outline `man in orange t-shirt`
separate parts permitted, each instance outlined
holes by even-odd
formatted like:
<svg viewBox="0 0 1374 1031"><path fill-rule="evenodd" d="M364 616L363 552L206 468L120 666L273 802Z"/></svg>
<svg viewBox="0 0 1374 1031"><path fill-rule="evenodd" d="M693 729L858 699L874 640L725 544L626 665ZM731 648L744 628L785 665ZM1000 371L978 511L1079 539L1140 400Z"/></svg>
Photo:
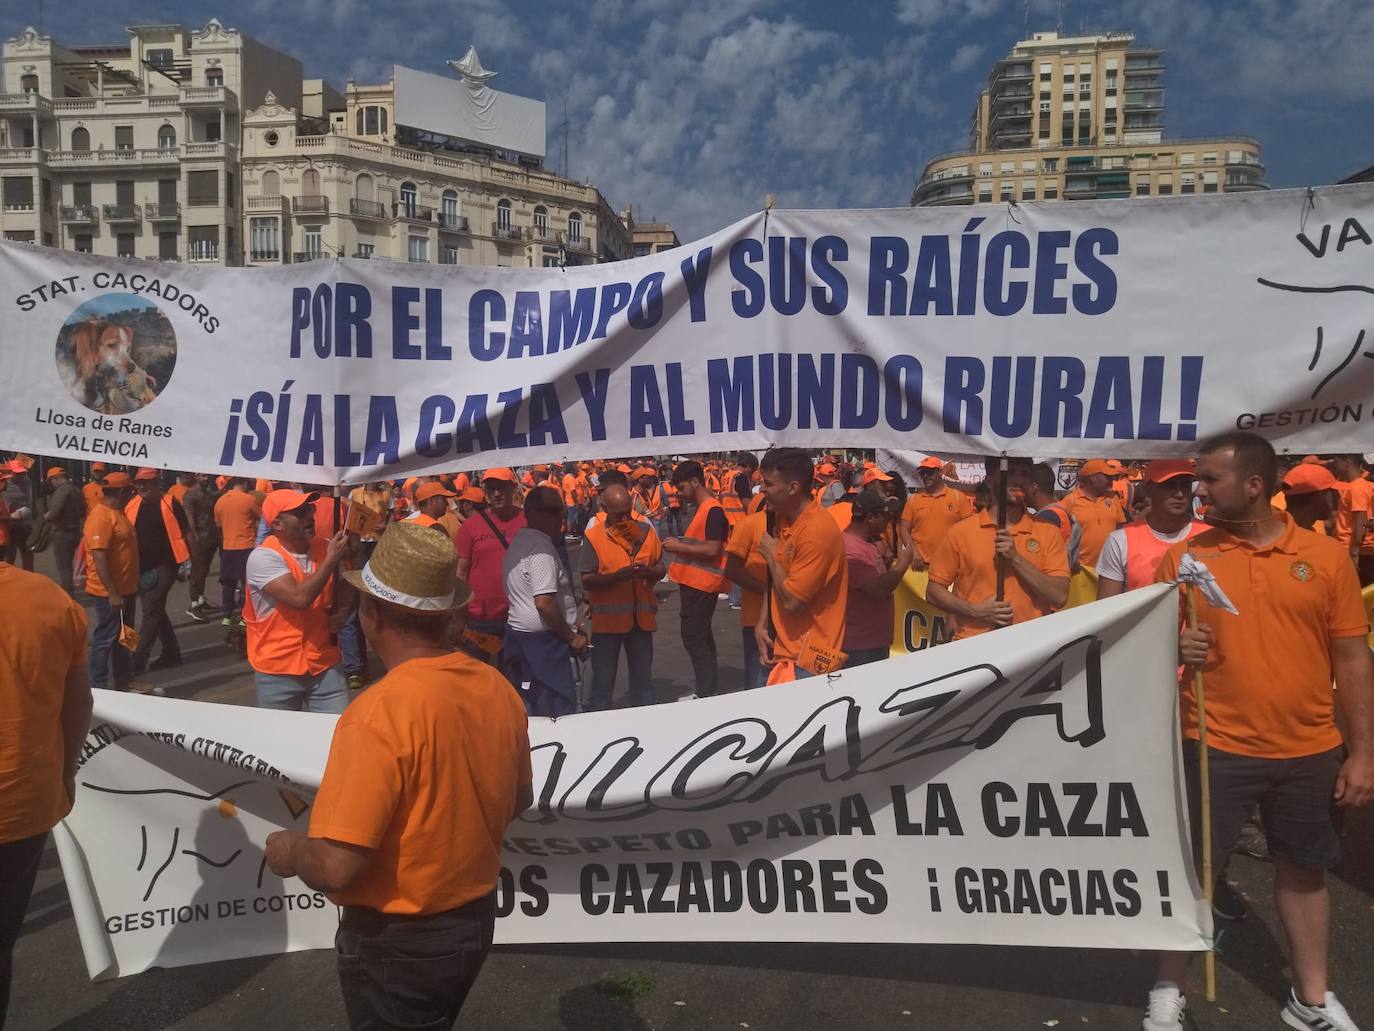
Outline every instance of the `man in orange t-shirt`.
<svg viewBox="0 0 1374 1031"><path fill-rule="evenodd" d="M222 626L243 625L238 594L239 589L246 591L246 570L248 558L256 544L258 527L261 514L260 501L249 490L249 480L242 478L232 478L214 507L214 519L221 532L220 573L219 577L222 590Z"/></svg>
<svg viewBox="0 0 1374 1031"><path fill-rule="evenodd" d="M140 574L137 538L134 528L123 511L134 495L133 481L127 473L115 472L105 476L101 504L88 515L83 528L83 544L86 554L86 592L94 599L95 624L92 631L89 655L89 674L92 687L107 688L112 670L115 690L133 689L130 652L118 643L122 626L134 626Z"/></svg>
<svg viewBox="0 0 1374 1031"><path fill-rule="evenodd" d="M91 479L81 488L86 507L87 514L94 510L100 503L103 496L102 480L107 471L104 463L97 462L91 464L90 471Z"/></svg>
<svg viewBox="0 0 1374 1031"><path fill-rule="evenodd" d="M4 1023L10 987L13 948L21 929L48 833L71 809L74 797L74 776L89 725L92 706L87 667L86 614L63 589L49 579L0 561L0 708L5 726L0 738L0 1024Z"/></svg>
<svg viewBox="0 0 1374 1031"><path fill-rule="evenodd" d="M765 532L760 538L758 548L766 563L772 586L765 601L770 618L759 620L754 631L761 664L772 669L767 682L780 683L838 669L842 665L848 570L842 534L834 519L810 494L815 471L807 451L797 448L779 448L767 451L761 463L768 509L776 514L777 537Z"/></svg>
<svg viewBox="0 0 1374 1031"><path fill-rule="evenodd" d="M1063 500L1071 518L1081 526L1079 561L1082 568L1095 569L1102 549L1111 533L1127 522L1128 518L1121 500L1113 491L1112 486L1114 479L1124 474L1124 467L1115 460L1094 459L1084 463L1078 472L1077 486Z"/></svg>
<svg viewBox="0 0 1374 1031"><path fill-rule="evenodd" d="M951 527L973 514L973 505L970 496L949 486L944 479L942 462L937 456L927 456L917 467L922 486L907 499L900 516L898 530L901 543L912 549L912 568L919 571L925 568L933 559L940 542Z"/></svg>
<svg viewBox="0 0 1374 1031"><path fill-rule="evenodd" d="M1227 433L1201 445L1196 471L1199 496L1220 525L1168 551L1157 572L1159 582L1173 581L1185 550L1206 566L1237 612L1214 607L1197 591L1198 626L1180 634L1179 661L1204 671L1212 851L1221 861L1212 904L1219 917L1243 917L1245 908L1225 884L1225 863L1256 804L1260 807L1274 871L1275 904L1287 937L1294 982L1281 1017L1294 1028L1354 1028L1354 1024L1329 989L1326 970L1331 906L1324 873L1340 860L1341 842L1332 818L1333 806L1347 811L1374 801L1374 665L1366 639L1368 628L1357 577L1345 549L1335 541L1297 527L1288 515L1271 511L1270 500L1279 482L1273 446L1253 433ZM1183 990L1190 953L1163 953L1150 1001L1150 1017L1175 1020L1145 1026L1182 1027ZM1191 672L1182 678L1180 697L1186 780L1194 829L1201 816L1197 702ZM1337 698L1345 715L1345 741L1333 715Z"/></svg>
<svg viewBox="0 0 1374 1031"><path fill-rule="evenodd" d="M744 668L744 690L765 686L767 673L762 664L756 638L756 628L763 615L768 573L767 563L759 549L759 541L772 530L769 513L764 509L746 515L734 528L725 547L726 562L725 574L740 590L740 614Z"/></svg>
<svg viewBox="0 0 1374 1031"><path fill-rule="evenodd" d="M515 817L534 802L526 711L514 688L494 669L449 646L456 610L465 607L471 592L456 576L457 554L447 537L402 522L384 534L365 570L344 574L361 595L360 620L370 645L389 672L348 707L336 724L326 767L313 808L309 832L278 831L266 840L267 861L276 875L299 878L343 908L337 943L339 980L350 1026L451 1028L492 944L503 833Z"/></svg>
<svg viewBox="0 0 1374 1031"><path fill-rule="evenodd" d="M958 617L959 627L954 639L966 638L1015 623L1022 623L1063 607L1067 603L1069 578L1067 555L1060 532L1051 524L1032 520L1025 508L1023 488L1008 488L1006 528L998 530L997 498L988 509L959 522L947 532L930 565L927 599L931 604ZM1003 599L996 599L997 561L1005 562Z"/></svg>
<svg viewBox="0 0 1374 1031"><path fill-rule="evenodd" d="M1348 552L1359 573L1362 586L1374 582L1374 548L1367 544L1367 532L1374 524L1374 484L1362 477L1364 472L1361 456L1354 454L1332 456L1326 464L1337 481L1340 499L1335 519L1336 539Z"/></svg>

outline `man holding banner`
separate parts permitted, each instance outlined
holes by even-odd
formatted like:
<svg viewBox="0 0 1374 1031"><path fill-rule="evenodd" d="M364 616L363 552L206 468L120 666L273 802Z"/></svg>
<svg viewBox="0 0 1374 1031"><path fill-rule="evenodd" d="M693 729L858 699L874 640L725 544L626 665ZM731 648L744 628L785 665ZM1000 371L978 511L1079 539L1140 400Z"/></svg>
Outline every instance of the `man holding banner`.
<svg viewBox="0 0 1374 1031"><path fill-rule="evenodd" d="M299 876L309 887L326 892L343 910L336 940L338 974L349 1025L358 1031L405 1027L448 1028L454 1024L493 942L502 836L512 819L534 801L526 714L510 684L494 670L448 645L451 612L466 605L472 593L456 575L456 553L446 536L404 521L387 530L365 569L344 574L361 595L359 614L364 634L389 671L338 720L308 831L278 831L267 837L267 862L279 877Z"/></svg>
<svg viewBox="0 0 1374 1031"><path fill-rule="evenodd" d="M955 639L965 638L1015 623L1021 623L1062 608L1068 600L1069 574L1067 556L1059 530L1049 524L1032 520L1026 511L1022 488L1011 487L1004 500L993 498L991 507L957 523L945 535L931 563L927 599L933 605L959 618ZM998 505L1006 504L1005 528L999 527Z"/></svg>
<svg viewBox="0 0 1374 1031"><path fill-rule="evenodd" d="M771 619L759 619L755 633L761 664L770 667L769 685L835 671L843 665L848 573L842 534L830 513L810 497L813 466L808 454L800 448L776 448L766 453L761 464L768 507L777 517L777 536L766 533L759 539L759 550L767 564L769 589L765 602Z"/></svg>
<svg viewBox="0 0 1374 1031"><path fill-rule="evenodd" d="M1175 580L1185 552L1202 563L1237 611L1233 614L1199 592L1197 628L1180 635L1180 661L1204 672L1212 855L1228 857L1254 805L1259 804L1275 869L1275 904L1287 937L1294 983L1280 1017L1288 1027L1318 1031L1356 1031L1355 1023L1327 987L1327 953L1332 910L1324 873L1340 860L1341 842L1332 818L1333 807L1345 811L1374 801L1374 662L1366 642L1367 622L1355 569L1345 548L1335 541L1299 528L1287 515L1269 508L1279 477L1273 446L1255 434L1230 433L1203 444L1196 470L1198 491L1216 527L1171 548L1157 570L1160 583ZM1168 1031L1184 1027L1184 985L1189 953L1164 953L1143 1024L1144 1031ZM1202 825L1198 700L1191 675L1184 678L1181 696L1185 766L1194 829ZM1344 743L1334 720L1333 679L1345 718L1347 737Z"/></svg>

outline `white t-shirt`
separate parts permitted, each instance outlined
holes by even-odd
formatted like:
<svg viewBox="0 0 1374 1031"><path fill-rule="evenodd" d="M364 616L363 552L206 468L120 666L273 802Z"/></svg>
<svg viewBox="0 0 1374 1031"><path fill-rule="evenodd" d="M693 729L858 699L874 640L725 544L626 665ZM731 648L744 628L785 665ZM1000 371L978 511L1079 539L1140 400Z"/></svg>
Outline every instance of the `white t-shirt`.
<svg viewBox="0 0 1374 1031"><path fill-rule="evenodd" d="M569 628L576 626L576 601L571 579L550 538L545 534L529 527L522 527L511 540L503 560L503 573L509 607L507 623L514 630L530 633L542 632L546 629L535 604L535 596L556 594Z"/></svg>
<svg viewBox="0 0 1374 1031"><path fill-rule="evenodd" d="M253 548L247 561L246 576L254 612L260 620L275 610L277 604L264 589L267 584L291 572L285 558L276 550L262 546ZM291 554L306 577L316 568L310 554Z"/></svg>
<svg viewBox="0 0 1374 1031"><path fill-rule="evenodd" d="M1127 578L1126 572L1127 562L1127 545L1125 529L1118 529L1109 535L1099 555L1096 570L1099 579L1103 577L1124 583ZM1150 528L1150 531L1158 541L1172 545L1188 539L1191 528L1191 523L1175 534L1162 534Z"/></svg>

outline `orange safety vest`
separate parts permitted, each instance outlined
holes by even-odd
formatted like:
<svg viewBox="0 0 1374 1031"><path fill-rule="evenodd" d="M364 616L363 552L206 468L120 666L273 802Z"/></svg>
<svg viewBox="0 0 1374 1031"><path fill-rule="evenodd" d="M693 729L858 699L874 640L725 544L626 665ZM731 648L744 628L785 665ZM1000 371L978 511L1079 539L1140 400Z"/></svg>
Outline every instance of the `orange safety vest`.
<svg viewBox="0 0 1374 1031"><path fill-rule="evenodd" d="M587 588L593 633L625 634L636 627L648 631L655 631L658 602L652 583L643 579L634 579L597 589ZM645 537L633 557L622 545L609 537L604 521L594 521L587 529L585 540L593 546L598 559L598 572L602 574L615 573L633 564L652 566L662 558L661 546L652 530L645 525Z"/></svg>
<svg viewBox="0 0 1374 1031"><path fill-rule="evenodd" d="M678 489L674 486L668 483L662 483L659 488L666 500L668 508L672 510L678 510L680 507L680 499Z"/></svg>
<svg viewBox="0 0 1374 1031"><path fill-rule="evenodd" d="M735 491L735 480L743 472L737 468L727 475L721 501L723 509L732 528L746 516L745 503Z"/></svg>
<svg viewBox="0 0 1374 1031"><path fill-rule="evenodd" d="M189 548L183 537L180 525L175 516L171 498L164 494L161 499L161 512L165 530L169 540L175 560L178 565L189 560ZM142 497L135 496L126 506L125 514L130 523L136 526L138 513L141 507Z"/></svg>
<svg viewBox="0 0 1374 1031"><path fill-rule="evenodd" d="M328 622L334 586L331 579L308 609L297 609L279 604L264 618L258 618L253 608L251 590L246 590L242 614L247 627L247 655L250 665L256 672L280 675L316 675L341 661L338 643L331 643ZM299 583L306 577L299 564L274 535L268 535L260 546L274 550L284 558L294 580ZM317 568L325 559L328 542L314 537L310 543L310 555Z"/></svg>
<svg viewBox="0 0 1374 1031"><path fill-rule="evenodd" d="M665 503L661 485L658 485L647 497L641 492L637 492L643 502L647 515L653 519L659 518L662 514L665 507Z"/></svg>
<svg viewBox="0 0 1374 1031"><path fill-rule="evenodd" d="M728 589L731 583L723 574L726 557L723 548L721 555L714 561L694 556L677 554L668 570L669 578L680 585L690 587L708 593L719 594ZM687 540L705 543L705 531L707 516L713 509L722 507L714 498L708 498L698 509L683 537Z"/></svg>
<svg viewBox="0 0 1374 1031"><path fill-rule="evenodd" d="M1131 523L1124 528L1126 544L1126 571L1125 590L1132 590L1154 583L1160 563L1173 544L1159 540L1143 519ZM1190 525L1186 539L1190 539L1209 529L1208 524L1194 520Z"/></svg>
<svg viewBox="0 0 1374 1031"><path fill-rule="evenodd" d="M719 478L712 472L706 472L705 486L714 497L719 498L721 491L721 486Z"/></svg>
<svg viewBox="0 0 1374 1031"><path fill-rule="evenodd" d="M413 522L420 526L431 527L439 527L442 531L439 521L421 512L416 512L405 519L404 521Z"/></svg>
<svg viewBox="0 0 1374 1031"><path fill-rule="evenodd" d="M751 498L746 509L746 514L750 515L754 514L763 509L766 502L766 495L762 492L757 492Z"/></svg>

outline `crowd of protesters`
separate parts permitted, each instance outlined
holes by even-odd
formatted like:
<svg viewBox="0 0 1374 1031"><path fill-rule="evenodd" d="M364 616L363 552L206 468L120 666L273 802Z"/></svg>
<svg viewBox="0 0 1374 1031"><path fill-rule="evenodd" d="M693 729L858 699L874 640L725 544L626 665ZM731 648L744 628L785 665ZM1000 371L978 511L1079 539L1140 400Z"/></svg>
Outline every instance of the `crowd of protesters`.
<svg viewBox="0 0 1374 1031"><path fill-rule="evenodd" d="M1275 897L1292 958L1293 987L1281 1015L1291 1028L1356 1028L1326 983L1330 906L1324 880L1342 848L1331 813L1374 800L1374 679L1362 587L1374 580L1374 484L1360 455L1280 459L1261 437L1233 433L1202 444L1195 459L1086 460L1065 492L1054 467L1024 459L990 460L977 483L957 480L953 464L928 456L909 487L897 470L789 447L713 460L685 457L493 468L363 485L346 494L318 485L95 466L81 488L57 465L39 488L32 460L11 459L0 492L0 699L22 731L19 749L44 761L0 764L0 988L46 832L71 804L73 768L95 686L147 693L144 673L183 661L166 600L176 580L188 580L191 618L243 634L260 707L342 713L309 832L281 832L268 841L271 868L328 892L344 909L338 964L350 1021L358 1028L400 1019L372 969L392 956L425 958L425 976L405 986L410 1018L451 1025L490 945L501 833L532 797L525 715L557 717L614 706L621 653L628 668L628 704L651 704L660 602L674 590L696 697L783 684L882 661L892 653L895 590L914 573L959 640L1029 621L1066 607L1073 578L1086 576L1101 599L1174 578L1185 551L1208 566L1240 615L1202 604L1199 624L1179 634L1180 702L1189 797L1197 812L1198 718L1189 670L1207 675L1213 841L1224 858L1251 828L1275 866ZM1184 1027L1187 954L1164 955L1143 1023L1145 1031ZM745 661L741 683L722 683L716 647L716 609L737 611ZM1218 918L1242 920L1245 902L1228 890L1223 862L1214 892ZM31 574L34 549L52 543L59 582ZM368 687L370 648L389 672ZM471 841L453 863L443 842ZM218 604L205 594L217 562Z"/></svg>

